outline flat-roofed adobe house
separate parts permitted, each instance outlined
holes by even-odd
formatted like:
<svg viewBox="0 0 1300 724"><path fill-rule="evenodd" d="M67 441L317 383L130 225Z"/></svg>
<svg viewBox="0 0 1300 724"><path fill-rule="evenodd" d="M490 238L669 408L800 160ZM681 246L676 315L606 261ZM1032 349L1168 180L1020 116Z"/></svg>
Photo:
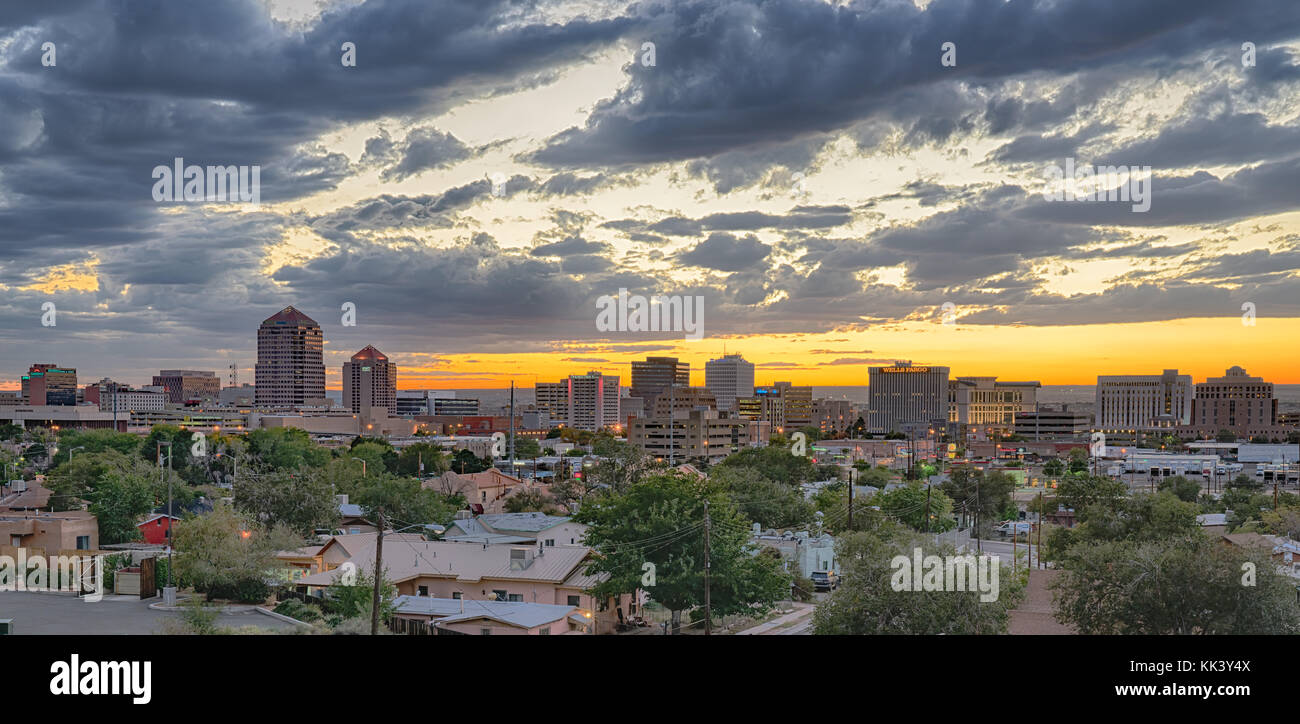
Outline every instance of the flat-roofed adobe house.
<svg viewBox="0 0 1300 724"><path fill-rule="evenodd" d="M422 487L433 489L448 495L461 494L477 513L504 513L504 501L511 493L528 486L522 479L492 468L481 472L463 474L449 471L423 482Z"/></svg>

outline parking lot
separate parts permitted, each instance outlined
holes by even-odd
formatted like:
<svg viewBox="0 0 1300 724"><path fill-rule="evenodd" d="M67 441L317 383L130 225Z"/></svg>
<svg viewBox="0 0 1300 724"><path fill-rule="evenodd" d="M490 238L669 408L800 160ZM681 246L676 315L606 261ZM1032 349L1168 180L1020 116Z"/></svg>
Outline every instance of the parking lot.
<svg viewBox="0 0 1300 724"><path fill-rule="evenodd" d="M107 597L99 602L91 603L70 595L6 591L0 593L0 619L13 619L14 633L18 635L147 635L165 633L166 622L180 623L180 613L153 610L147 607L158 598L144 601L129 598ZM253 626L284 633L295 627L291 624L250 610L245 613L221 615L216 625L226 628Z"/></svg>

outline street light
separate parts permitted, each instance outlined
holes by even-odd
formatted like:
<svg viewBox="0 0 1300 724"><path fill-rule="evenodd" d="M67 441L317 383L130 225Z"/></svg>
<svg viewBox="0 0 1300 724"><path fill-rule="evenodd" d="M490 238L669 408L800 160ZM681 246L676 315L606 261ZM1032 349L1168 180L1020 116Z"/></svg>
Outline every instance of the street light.
<svg viewBox="0 0 1300 724"><path fill-rule="evenodd" d="M357 460L362 462L363 474L363 478L366 477L366 460L362 458L356 457L352 457L351 460Z"/></svg>
<svg viewBox="0 0 1300 724"><path fill-rule="evenodd" d="M72 462L73 454L76 450L85 450L85 446L79 446L69 450L69 465Z"/></svg>

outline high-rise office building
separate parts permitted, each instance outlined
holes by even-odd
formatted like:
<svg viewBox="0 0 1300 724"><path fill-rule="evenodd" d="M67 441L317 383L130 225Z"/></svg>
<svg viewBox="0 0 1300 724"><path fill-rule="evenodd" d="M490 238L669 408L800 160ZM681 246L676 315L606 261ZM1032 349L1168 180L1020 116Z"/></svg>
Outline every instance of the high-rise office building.
<svg viewBox="0 0 1300 724"><path fill-rule="evenodd" d="M1094 426L1096 430L1119 432L1137 430L1161 429L1191 424L1194 393L1191 375L1179 375L1177 369L1166 369L1159 375L1098 376L1095 395Z"/></svg>
<svg viewBox="0 0 1300 724"><path fill-rule="evenodd" d="M631 366L631 384L630 395L643 398L646 409L653 409L654 399L670 385L681 387L689 386L690 363L679 362L677 358L667 357L648 357L642 361L632 361Z"/></svg>
<svg viewBox="0 0 1300 724"><path fill-rule="evenodd" d="M569 416L569 426L583 430L598 431L602 428L621 424L619 417L619 376L607 376L593 370L584 375L572 375L568 378L569 390L568 404Z"/></svg>
<svg viewBox="0 0 1300 724"><path fill-rule="evenodd" d="M584 430L597 431L603 428L623 424L620 419L619 376L604 375L596 371L590 371L584 375L573 375L558 383L537 383L535 387L535 405L538 410L546 412L553 423Z"/></svg>
<svg viewBox="0 0 1300 724"><path fill-rule="evenodd" d="M898 361L893 366L869 368L869 411L866 428L872 433L903 432L906 425L922 426L937 422L942 425L948 418L948 388L949 368L944 366L914 366L911 361Z"/></svg>
<svg viewBox="0 0 1300 724"><path fill-rule="evenodd" d="M1215 435L1219 430L1228 430L1247 438L1259 436L1268 438L1286 434L1278 426L1278 401L1274 395L1274 384L1259 377L1250 376L1240 365L1226 370L1224 376L1207 378L1205 382L1196 384L1193 405L1193 425L1207 436Z"/></svg>
<svg viewBox="0 0 1300 724"><path fill-rule="evenodd" d="M213 371L188 370L160 370L158 375L153 376L153 386L163 386L167 391L169 403L182 404L191 401L219 401L221 390L221 381Z"/></svg>
<svg viewBox="0 0 1300 724"><path fill-rule="evenodd" d="M796 428L812 426L814 417L811 386L795 386L786 380L769 385L755 387L752 396L737 398L735 412L737 416L752 420L769 422L774 430L780 433L792 432Z"/></svg>
<svg viewBox="0 0 1300 724"><path fill-rule="evenodd" d="M998 381L996 377L957 377L949 382L948 421L967 426L984 434L1007 434L1015 431L1016 415L1022 413L1031 413L1037 410L1037 392L1041 387L1041 383L1034 381Z"/></svg>
<svg viewBox="0 0 1300 724"><path fill-rule="evenodd" d="M389 360L387 356L370 344L351 357L350 361L343 365L343 404L356 413L367 413L374 407L384 408L390 416L397 415L397 401L396 388L398 371L396 365Z"/></svg>
<svg viewBox="0 0 1300 724"><path fill-rule="evenodd" d="M752 397L754 393L754 379L755 365L747 361L739 354L730 354L707 362L705 368L705 385L716 397L718 411L732 411L736 409L736 399Z"/></svg>
<svg viewBox="0 0 1300 724"><path fill-rule="evenodd" d="M555 383L537 382L535 386L535 404L538 409L546 412L550 420L557 425L568 425L569 414L568 395L568 380Z"/></svg>
<svg viewBox="0 0 1300 724"><path fill-rule="evenodd" d="M708 387L688 387L674 387L657 397L653 408L649 417L683 417L688 416L689 412L697 410L716 410L717 404L716 397Z"/></svg>
<svg viewBox="0 0 1300 724"><path fill-rule="evenodd" d="M323 362L323 335L320 326L313 320L295 308L290 306L263 321L258 330L258 357L255 369L256 385L256 406L264 408L280 409L302 406L308 400L325 398L325 368Z"/></svg>
<svg viewBox="0 0 1300 724"><path fill-rule="evenodd" d="M28 373L24 374L21 379L23 404L30 405L46 405L75 406L77 402L77 373L75 368L61 368L52 363L37 363L30 366Z"/></svg>

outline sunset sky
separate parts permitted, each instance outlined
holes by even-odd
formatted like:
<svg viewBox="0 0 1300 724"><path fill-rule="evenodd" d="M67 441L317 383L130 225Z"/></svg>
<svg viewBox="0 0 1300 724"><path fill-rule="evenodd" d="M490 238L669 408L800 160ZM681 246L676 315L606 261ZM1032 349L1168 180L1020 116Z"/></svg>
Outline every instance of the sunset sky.
<svg viewBox="0 0 1300 724"><path fill-rule="evenodd" d="M1067 0L1016 2L997 0L714 0L647 2L460 0L229 0L217 2L0 2L0 387L12 388L33 361L77 367L83 384L104 377L144 384L160 368L225 369L236 363L242 382L253 382L257 324L291 303L323 325L329 388L340 387L339 366L368 343L399 363L401 388L524 387L592 369L628 376L630 361L652 354L685 357L702 385L704 361L730 351L758 364L757 382L864 386L869 365L900 359L951 366L953 374L1090 385L1098 374L1152 374L1174 367L1201 380L1235 364L1276 383L1300 383L1300 4L1292 0ZM199 165L260 165L261 205L154 202L152 170L177 158ZM633 294L704 297L703 340L672 333L598 331L595 299L626 287ZM1075 164L1152 167L1152 205L1044 200L1047 168ZM341 64L343 42L356 44L356 67ZM42 326L43 303L56 304L57 325ZM940 63L943 43L956 44L956 66ZM341 326L344 303L356 304L356 326ZM58 49L55 66L42 65L44 43ZM1244 42L1254 43L1253 65L1242 66Z"/></svg>

